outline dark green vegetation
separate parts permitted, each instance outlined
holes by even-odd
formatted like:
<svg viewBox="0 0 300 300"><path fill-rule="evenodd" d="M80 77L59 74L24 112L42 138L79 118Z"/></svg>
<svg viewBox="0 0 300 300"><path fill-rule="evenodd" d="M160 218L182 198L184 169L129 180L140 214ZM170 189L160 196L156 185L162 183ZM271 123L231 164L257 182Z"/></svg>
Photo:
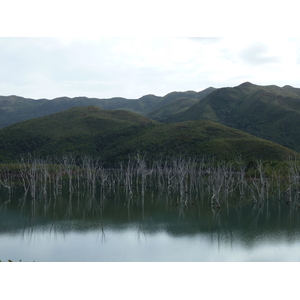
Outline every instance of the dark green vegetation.
<svg viewBox="0 0 300 300"><path fill-rule="evenodd" d="M164 122L169 115L177 114L182 112L186 110L188 108L197 103L200 100L195 99L195 98L181 97L167 104L162 107L147 114L147 117L156 120L160 122Z"/></svg>
<svg viewBox="0 0 300 300"><path fill-rule="evenodd" d="M172 92L163 97L147 95L135 100L122 98L102 99L79 97L73 99L65 97L49 100L44 99L38 100L26 99L16 96L0 97L0 128L4 127L0 132L0 161L16 161L22 154L30 153L44 157L55 156L70 152L80 155L99 156L109 164L128 159L128 154L137 152L146 153L149 159L155 159L160 155L214 156L219 159L233 160L240 155L249 162L256 159L281 161L290 156L298 156L294 151L300 152L300 141L298 137L300 126L300 89L289 86L259 86L246 82L236 87L215 89L209 88L202 91Z"/></svg>
<svg viewBox="0 0 300 300"><path fill-rule="evenodd" d="M200 100L214 90L214 88L209 88L199 92L190 91L184 92L172 92L163 97L159 97L154 95L147 95L135 100L128 99L117 97L109 99L104 99L81 97L70 98L66 97L62 97L51 100L43 99L36 100L23 98L16 96L7 96L9 97L0 96L0 128L10 125L14 123L51 114L69 109L73 107L88 106L96 106L108 110L126 110L135 112L144 115L165 105L181 97L188 97L193 99Z"/></svg>
<svg viewBox="0 0 300 300"><path fill-rule="evenodd" d="M269 140L299 152L300 148L299 130L300 128L300 89L289 86L279 87L274 85L268 86L263 86L255 85L247 82L233 88L223 88L215 90L206 97L184 111L174 114L170 114L164 121L169 123L203 119L204 120L209 120L244 131L261 138Z"/></svg>
<svg viewBox="0 0 300 300"><path fill-rule="evenodd" d="M18 160L20 156L29 153L42 157L53 156L60 156L67 153L73 153L77 155L89 155L95 157L99 157L108 164L114 164L128 159L128 155L136 152L147 153L147 159L152 160L164 156L176 156L180 155L201 157L205 156L214 157L231 161L240 155L248 161L255 159L281 161L290 156L298 156L295 152L276 144L250 135L244 132L209 121L191 121L173 124L162 124L137 114L123 110L107 111L94 106L72 108L62 112L14 124L5 128L0 131L1 146L0 151L0 162L12 162Z"/></svg>
<svg viewBox="0 0 300 300"><path fill-rule="evenodd" d="M103 151L103 147L109 152L105 145L107 140L110 145L116 136L121 137L127 133L133 134L135 130L156 122L141 116L123 110L113 111L103 110L97 107L91 106L89 107L76 107L65 111L39 118L29 120L11 125L1 130L0 135L1 144L0 155L1 159L6 161L19 159L20 154L29 153L45 156L59 155L63 153L72 152L79 154L99 155Z"/></svg>

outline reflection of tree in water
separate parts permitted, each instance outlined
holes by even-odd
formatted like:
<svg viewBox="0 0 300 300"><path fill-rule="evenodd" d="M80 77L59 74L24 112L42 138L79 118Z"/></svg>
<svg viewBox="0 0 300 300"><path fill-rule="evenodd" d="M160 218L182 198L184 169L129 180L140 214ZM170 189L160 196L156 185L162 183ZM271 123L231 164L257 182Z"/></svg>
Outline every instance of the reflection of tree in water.
<svg viewBox="0 0 300 300"><path fill-rule="evenodd" d="M146 235L145 230L145 226L144 221L145 217L144 206L144 193L141 198L141 217L138 227L138 237L139 241L140 239L141 234Z"/></svg>
<svg viewBox="0 0 300 300"><path fill-rule="evenodd" d="M18 176L13 177L7 170L1 171L1 220L3 225L8 219L4 216L9 211L20 219L14 226L32 230L41 226L50 227L50 231L84 230L83 226L93 226L99 228L105 241L105 228L115 228L135 225L139 236L163 230L173 235L217 234L217 240L232 238L235 232L254 233L265 228L276 230L290 230L299 224L299 169L295 161L289 160L290 171L285 182L278 173L266 176L263 164L258 161L256 171L246 178L245 167L242 163L237 167L231 164L178 157L157 161L149 164L141 154L130 158L126 164L122 163L114 168L105 168L99 159L84 157L80 166L73 156L66 156L55 165L51 165L41 160L31 158L20 163Z"/></svg>
<svg viewBox="0 0 300 300"><path fill-rule="evenodd" d="M100 216L99 225L100 229L99 236L101 233L101 240L102 242L106 242L105 229L103 219L103 211L102 206L100 212Z"/></svg>

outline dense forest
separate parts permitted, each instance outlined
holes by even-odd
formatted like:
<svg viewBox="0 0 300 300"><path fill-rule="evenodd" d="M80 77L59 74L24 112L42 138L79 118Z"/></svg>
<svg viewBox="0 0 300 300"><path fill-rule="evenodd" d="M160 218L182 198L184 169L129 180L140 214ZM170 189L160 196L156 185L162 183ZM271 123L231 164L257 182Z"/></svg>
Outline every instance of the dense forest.
<svg viewBox="0 0 300 300"><path fill-rule="evenodd" d="M259 86L246 82L236 87L208 88L202 91L172 92L163 97L147 95L135 100L122 98L102 99L79 97L73 99L65 97L49 100L45 99L35 100L14 96L0 97L0 143L0 162L12 162L29 153L44 157L72 153L76 155L88 155L102 157L109 165L127 159L129 154L138 152L145 153L150 160L160 157L177 155L215 157L221 160L233 161L238 155L249 161L260 159L267 161L282 161L291 156L299 157L300 142L297 137L300 126L300 89L287 86L281 88L276 86Z"/></svg>

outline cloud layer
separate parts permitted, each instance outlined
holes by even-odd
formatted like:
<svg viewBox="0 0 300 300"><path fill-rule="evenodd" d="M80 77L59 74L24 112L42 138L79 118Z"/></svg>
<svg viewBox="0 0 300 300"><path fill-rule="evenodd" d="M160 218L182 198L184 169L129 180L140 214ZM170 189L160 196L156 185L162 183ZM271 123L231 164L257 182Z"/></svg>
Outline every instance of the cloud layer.
<svg viewBox="0 0 300 300"><path fill-rule="evenodd" d="M211 86L218 87L238 85L245 81L263 85L274 84L282 86L287 84L300 87L297 79L300 69L300 39L296 38L257 39L241 38L115 38L104 37L100 38L0 38L0 95L17 95L36 99L41 98L51 99L62 96L84 96L102 98L107 98L118 96L135 99L147 94L164 95L172 91L201 90Z"/></svg>

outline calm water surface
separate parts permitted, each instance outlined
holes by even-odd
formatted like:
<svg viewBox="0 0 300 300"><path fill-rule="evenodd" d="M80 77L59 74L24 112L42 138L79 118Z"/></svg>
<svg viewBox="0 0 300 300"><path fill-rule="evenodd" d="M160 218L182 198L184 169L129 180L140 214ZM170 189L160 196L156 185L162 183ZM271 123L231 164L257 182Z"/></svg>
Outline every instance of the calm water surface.
<svg viewBox="0 0 300 300"><path fill-rule="evenodd" d="M6 192L2 192L0 200L0 257L2 261L12 260L52 262L105 261L165 261L213 261L300 261L300 224L298 207L274 198L267 200L260 206L256 206L249 200L234 198L217 209L210 207L208 198L198 199L196 203L170 204L170 195L156 193L146 194L144 198L134 195L130 201L121 193L101 199L100 194L76 193L70 196L66 193L61 199L35 199L16 193L9 197Z"/></svg>

